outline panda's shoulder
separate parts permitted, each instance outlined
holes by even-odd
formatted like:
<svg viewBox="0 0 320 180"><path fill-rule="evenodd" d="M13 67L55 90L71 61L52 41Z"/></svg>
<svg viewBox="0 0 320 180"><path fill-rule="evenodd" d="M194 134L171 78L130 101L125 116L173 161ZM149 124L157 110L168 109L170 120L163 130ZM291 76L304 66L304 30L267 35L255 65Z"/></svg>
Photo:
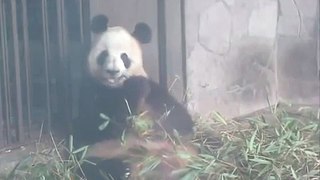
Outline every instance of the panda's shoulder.
<svg viewBox="0 0 320 180"><path fill-rule="evenodd" d="M154 107L157 109L159 109L155 107L161 106L165 106L163 105L170 106L179 106L181 105L171 94L166 88L162 86L158 83L150 79L148 83L150 88L150 92L146 100L149 105Z"/></svg>
<svg viewBox="0 0 320 180"><path fill-rule="evenodd" d="M133 76L129 78L124 82L123 90L124 89L127 93L125 94L132 94L132 96L136 96L138 95L138 93L141 98L145 98L146 103L150 106L152 106L152 109L158 109L157 107L161 108L165 105L172 106L177 106L182 107L182 106L170 93L167 89L163 87L158 83L151 79L147 77L141 76Z"/></svg>
<svg viewBox="0 0 320 180"><path fill-rule="evenodd" d="M193 131L194 123L191 116L186 107L173 96L167 89L162 87L158 84L154 82L150 82L151 89L150 93L146 100L146 104L148 105L149 109L152 109L156 114L160 114L162 115L166 114L166 120L161 123L163 128L170 134L172 134L174 129L179 133L179 134L184 136L193 134Z"/></svg>

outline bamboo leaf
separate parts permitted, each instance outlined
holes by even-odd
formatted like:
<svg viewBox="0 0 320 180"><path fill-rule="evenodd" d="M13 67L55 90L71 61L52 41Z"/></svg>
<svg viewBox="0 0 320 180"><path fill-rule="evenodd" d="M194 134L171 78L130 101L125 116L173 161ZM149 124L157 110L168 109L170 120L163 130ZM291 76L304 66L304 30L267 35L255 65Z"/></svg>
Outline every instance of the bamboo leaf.
<svg viewBox="0 0 320 180"><path fill-rule="evenodd" d="M98 128L100 131L104 130L109 124L110 122L111 121L107 120L105 122L101 124Z"/></svg>
<svg viewBox="0 0 320 180"><path fill-rule="evenodd" d="M251 137L249 144L249 151L252 152L254 148L254 142L256 138L256 136L258 129L256 129Z"/></svg>
<svg viewBox="0 0 320 180"><path fill-rule="evenodd" d="M262 159L256 158L252 159L248 159L251 161L261 164L267 165L271 165L272 163L270 161Z"/></svg>

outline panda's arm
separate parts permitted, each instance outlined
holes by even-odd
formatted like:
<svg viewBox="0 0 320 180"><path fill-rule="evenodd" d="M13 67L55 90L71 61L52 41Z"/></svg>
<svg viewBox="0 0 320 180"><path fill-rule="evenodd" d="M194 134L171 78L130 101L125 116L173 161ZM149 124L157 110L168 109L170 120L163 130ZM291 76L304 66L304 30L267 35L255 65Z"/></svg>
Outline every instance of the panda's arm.
<svg viewBox="0 0 320 180"><path fill-rule="evenodd" d="M132 76L124 82L124 88L127 100L131 109L134 113L140 113L137 111L144 111L144 108L148 108L147 110L153 117L155 121L157 118L168 113L167 117L161 123L162 128L170 134L173 134L174 129L182 136L193 136L193 128L194 124L190 115L186 108L181 104L165 89L155 82L145 77L139 76Z"/></svg>
<svg viewBox="0 0 320 180"><path fill-rule="evenodd" d="M140 144L140 140L132 136L130 136L126 139L127 141L128 142L124 145L122 145L120 140L117 139L105 140L94 144L89 147L86 156L88 158L94 157L97 158L110 159L123 157L127 155L128 154L127 152L130 147Z"/></svg>
<svg viewBox="0 0 320 180"><path fill-rule="evenodd" d="M156 113L162 114L166 114L165 118L161 121L161 125L167 133L173 135L173 131L176 130L179 134L179 135L184 137L193 135L193 131L194 123L191 116L186 108L180 103L165 89L160 86L156 83L151 81L150 83L151 89L150 94L146 100L146 101L151 108Z"/></svg>
<svg viewBox="0 0 320 180"><path fill-rule="evenodd" d="M136 115L141 112L138 111L141 110L145 100L149 94L151 90L151 87L149 82L148 79L142 76L133 76L129 78L124 82L123 88L125 95L125 99L128 101L129 107L131 111L134 115Z"/></svg>
<svg viewBox="0 0 320 180"><path fill-rule="evenodd" d="M162 141L164 142L159 142L145 141L131 134L132 135L128 135L124 144L119 140L115 139L102 141L90 146L86 154L86 158L99 158L106 159L121 158L125 158L129 156L130 156L130 151L134 148L144 147L150 151L155 152L161 152L161 151L170 149L171 147L168 142Z"/></svg>

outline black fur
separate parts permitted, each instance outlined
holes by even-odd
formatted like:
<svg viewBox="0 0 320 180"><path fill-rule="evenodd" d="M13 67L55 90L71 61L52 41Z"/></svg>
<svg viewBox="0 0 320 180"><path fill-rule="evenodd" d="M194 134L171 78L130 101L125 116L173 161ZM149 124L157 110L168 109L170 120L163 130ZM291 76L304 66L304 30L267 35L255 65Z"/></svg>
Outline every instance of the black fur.
<svg viewBox="0 0 320 180"><path fill-rule="evenodd" d="M151 42L152 36L152 31L149 25L148 25L145 23L141 22L136 24L133 33L132 31L132 36L138 40L141 44L145 44ZM94 33L98 34L103 32L107 30L108 28L108 26L109 20L107 16L101 14L93 17L91 21L91 31Z"/></svg>
<svg viewBox="0 0 320 180"><path fill-rule="evenodd" d="M80 112L80 118L76 120L78 121L73 123L75 125L74 138L77 146L80 147L84 145L91 144L108 139L120 139L123 131L131 123L126 121L128 116L130 116L127 106L124 99L127 99L131 110L133 114L137 114L141 109L138 108L141 100L145 100L145 104L152 110L160 114L165 113L167 109L172 109L167 118L162 125L168 133L172 134L174 128L178 131L180 135L185 135L193 133L193 121L185 108L171 96L167 90L163 89L156 83L142 76L134 76L125 81L123 87L117 88L109 88L101 85L93 81L86 88L90 89L88 96L90 96L82 102L85 106ZM125 173L128 166L119 159L113 159L98 163L99 168L103 168L111 174L114 178L118 179ZM103 122L99 115L101 112L111 118L111 121L104 131L100 131L98 128ZM90 175L95 175L94 177L90 177L87 179L98 179L97 174L92 172L97 170L98 168L88 164L82 167Z"/></svg>
<svg viewBox="0 0 320 180"><path fill-rule="evenodd" d="M99 33L103 32L107 30L109 20L108 20L107 16L103 15L98 15L94 17L93 17L91 21L91 31L94 33Z"/></svg>
<svg viewBox="0 0 320 180"><path fill-rule="evenodd" d="M152 33L151 29L147 24L143 23L140 23L136 24L134 31L132 34L139 42L143 44L145 43L149 43L151 41L152 37Z"/></svg>

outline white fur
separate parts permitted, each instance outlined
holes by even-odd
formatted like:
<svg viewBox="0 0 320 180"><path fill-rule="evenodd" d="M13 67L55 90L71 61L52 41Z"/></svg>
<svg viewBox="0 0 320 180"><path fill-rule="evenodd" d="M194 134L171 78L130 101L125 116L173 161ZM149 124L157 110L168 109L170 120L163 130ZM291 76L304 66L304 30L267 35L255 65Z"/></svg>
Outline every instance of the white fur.
<svg viewBox="0 0 320 180"><path fill-rule="evenodd" d="M138 75L147 76L144 70L143 65L143 61L141 48L139 43L127 30L119 26L114 27L109 27L107 31L103 32L97 36L94 45L91 50L88 57L88 71L92 76L103 84L107 86L114 87L118 87L122 85L124 80L128 77L134 75ZM97 58L102 51L108 50L108 57L102 67L97 64ZM131 60L131 65L127 70L125 67L123 61L121 58L121 53L126 53ZM115 76L113 77L105 71L108 70L119 70L120 72Z"/></svg>

